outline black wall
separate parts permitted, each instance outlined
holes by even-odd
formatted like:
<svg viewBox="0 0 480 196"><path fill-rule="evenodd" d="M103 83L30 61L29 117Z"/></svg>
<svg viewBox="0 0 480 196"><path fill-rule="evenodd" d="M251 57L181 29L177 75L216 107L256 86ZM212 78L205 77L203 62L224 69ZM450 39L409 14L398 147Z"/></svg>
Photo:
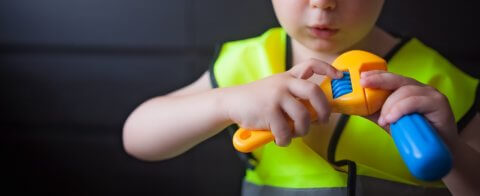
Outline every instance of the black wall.
<svg viewBox="0 0 480 196"><path fill-rule="evenodd" d="M157 0L7 0L0 3L0 120L2 163L3 190L12 190L18 193L48 192L72 195L149 193L158 195L194 193L200 195L235 195L239 193L243 167L241 162L236 156L226 133L215 136L183 155L169 161L148 163L136 160L125 154L121 145L121 128L126 117L138 104L151 97L161 95L192 82L206 70L212 58L214 44L223 40L239 39L257 35L272 26L277 26L270 1L249 0L245 1L219 0L200 1L188 0L163 1ZM416 36L445 55L465 71L478 78L480 61L476 49L480 45L477 6L472 3L453 1L409 1L387 1L379 24L390 31Z"/></svg>

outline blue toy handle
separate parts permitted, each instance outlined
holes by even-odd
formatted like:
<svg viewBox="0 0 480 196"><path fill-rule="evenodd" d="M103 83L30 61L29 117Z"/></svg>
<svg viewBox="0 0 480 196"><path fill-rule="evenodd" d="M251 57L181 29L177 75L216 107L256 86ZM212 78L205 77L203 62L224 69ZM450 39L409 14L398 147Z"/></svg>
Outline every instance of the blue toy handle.
<svg viewBox="0 0 480 196"><path fill-rule="evenodd" d="M402 117L396 122L390 125L391 134L399 152L411 173L418 179L429 181L438 180L445 176L450 170L452 166L452 158L449 150L437 133L422 115L416 113L412 113Z"/></svg>

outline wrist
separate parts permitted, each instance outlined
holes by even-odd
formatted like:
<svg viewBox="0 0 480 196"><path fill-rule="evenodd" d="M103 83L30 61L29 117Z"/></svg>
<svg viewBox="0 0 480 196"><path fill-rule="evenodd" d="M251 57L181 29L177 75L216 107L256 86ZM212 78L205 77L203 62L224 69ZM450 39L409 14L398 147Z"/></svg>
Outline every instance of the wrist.
<svg viewBox="0 0 480 196"><path fill-rule="evenodd" d="M449 148L452 152L452 154L454 150L458 150L459 146L462 145L463 142L460 137L456 128L452 129L452 131L454 133L446 134L441 134L442 138L445 143Z"/></svg>
<svg viewBox="0 0 480 196"><path fill-rule="evenodd" d="M467 150L468 152L470 148L468 144L459 137L457 138L459 139L453 140L449 143L448 144L454 160L459 158L460 157L464 157Z"/></svg>
<svg viewBox="0 0 480 196"><path fill-rule="evenodd" d="M234 123L231 118L229 114L230 114L230 109L231 105L228 100L230 99L229 96L230 93L229 88L218 88L213 90L215 95L214 105L215 105L218 111L219 117L221 121L226 123L227 124L232 124Z"/></svg>

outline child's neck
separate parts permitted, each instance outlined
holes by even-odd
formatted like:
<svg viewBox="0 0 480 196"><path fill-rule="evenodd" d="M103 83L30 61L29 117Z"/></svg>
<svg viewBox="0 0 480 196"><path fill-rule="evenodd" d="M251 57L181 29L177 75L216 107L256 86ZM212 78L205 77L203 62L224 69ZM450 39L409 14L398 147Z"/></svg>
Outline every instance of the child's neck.
<svg viewBox="0 0 480 196"><path fill-rule="evenodd" d="M293 63L294 65L307 60L310 58L314 58L322 60L331 64L335 58L341 53L349 50L358 49L368 51L383 57L393 48L400 42L400 39L394 37L380 28L374 27L370 33L363 39L357 43L350 47L340 52L336 53L331 53L314 51L304 46L292 38L292 51Z"/></svg>

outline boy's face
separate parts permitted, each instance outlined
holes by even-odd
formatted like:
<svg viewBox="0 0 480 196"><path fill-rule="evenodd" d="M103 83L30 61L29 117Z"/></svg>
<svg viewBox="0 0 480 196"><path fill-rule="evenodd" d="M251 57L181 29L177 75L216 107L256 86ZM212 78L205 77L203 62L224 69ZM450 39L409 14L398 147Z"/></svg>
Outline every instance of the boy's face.
<svg viewBox="0 0 480 196"><path fill-rule="evenodd" d="M347 49L362 40L373 28L383 6L384 0L272 0L273 6L277 17L281 25L291 37L303 45L312 50L320 52L337 53Z"/></svg>

